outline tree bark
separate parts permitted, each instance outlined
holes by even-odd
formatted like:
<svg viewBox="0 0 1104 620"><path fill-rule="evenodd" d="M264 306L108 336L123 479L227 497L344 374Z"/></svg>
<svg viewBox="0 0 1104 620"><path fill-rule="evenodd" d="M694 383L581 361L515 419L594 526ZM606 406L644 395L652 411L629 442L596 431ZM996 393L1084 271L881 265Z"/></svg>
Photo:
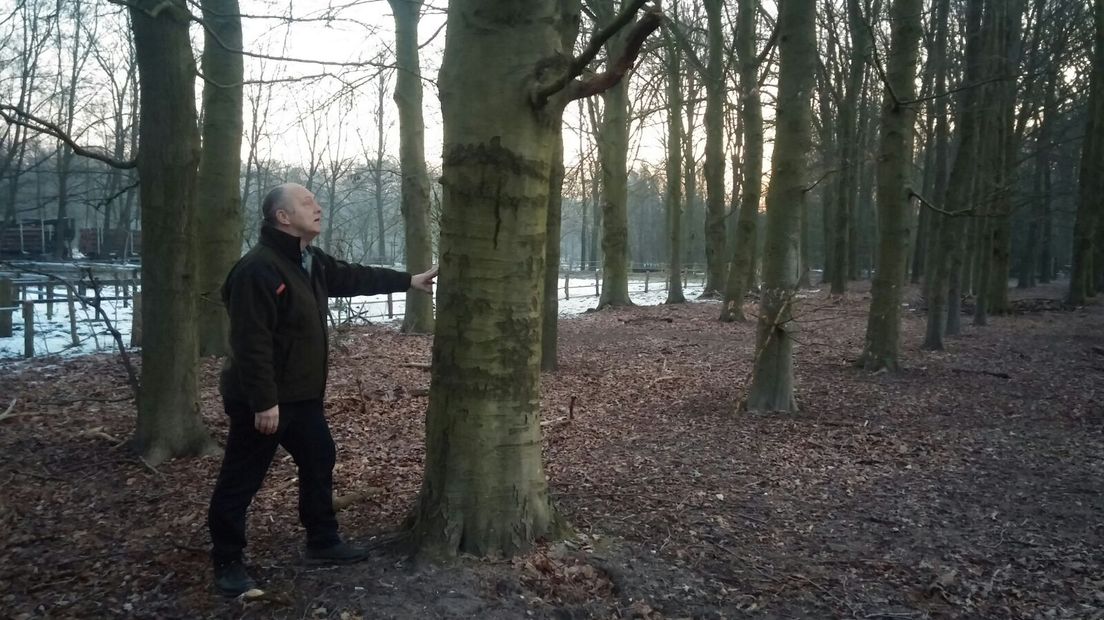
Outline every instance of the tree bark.
<svg viewBox="0 0 1104 620"><path fill-rule="evenodd" d="M742 190L737 218L733 257L728 272L720 319L724 321L744 321L743 302L754 273L754 259L757 242L757 220L761 195L764 135L760 92L757 80L758 67L755 44L755 17L759 4L758 0L740 0L737 19L736 42L740 73L740 97L741 123L744 133L744 156L742 164Z"/></svg>
<svg viewBox="0 0 1104 620"><path fill-rule="evenodd" d="M928 278L928 312L924 348L931 350L942 350L944 346L944 334L956 332L959 318L959 287L962 264L962 238L964 217L970 213L973 182L975 176L978 139L974 89L965 89L960 92L956 107L957 147L945 194L942 198L943 209L955 216L941 214L934 216L941 222L936 244L929 259ZM966 69L963 79L964 84L977 84L981 69L981 24L982 0L968 0L966 10Z"/></svg>
<svg viewBox="0 0 1104 620"><path fill-rule="evenodd" d="M200 156L194 85L196 72L188 32L190 16L183 0L142 0L132 4L130 10L139 74L141 104L138 154L143 232L142 380L134 445L147 462L154 465L173 457L199 455L216 449L199 416L197 374L198 360L194 225L197 169Z"/></svg>
<svg viewBox="0 0 1104 620"><path fill-rule="evenodd" d="M425 130L422 102L423 93L418 48L417 31L422 4L422 0L389 0L394 15L396 36L396 82L394 98L398 108L400 136L401 211L404 223L406 269L412 273L425 272L432 264L432 243L429 221L429 179L424 155ZM434 327L433 298L428 295L408 295L402 327L404 333L431 333Z"/></svg>
<svg viewBox="0 0 1104 620"><path fill-rule="evenodd" d="M793 338L792 305L796 288L800 215L805 198L806 154L810 146L811 115L810 96L814 85L816 62L815 25L815 0L785 0L779 11L779 36L780 62L774 151L772 157L772 172L767 195L767 231L764 259L763 293L761 298L753 376L745 405L749 411L797 411L793 392Z"/></svg>
<svg viewBox="0 0 1104 620"><path fill-rule="evenodd" d="M541 457L539 386L546 247L548 194L556 140L568 88L549 95L545 92L569 66L561 37L567 21L578 20L578 2L564 6L556 0L502 2L498 0L454 0L449 4L445 51L439 78L444 133L440 254L439 316L435 331L429 410L426 419L426 459L423 485L409 523L415 544L429 555L478 554L511 554L529 547L536 538L559 536L567 527L550 503Z"/></svg>
<svg viewBox="0 0 1104 620"><path fill-rule="evenodd" d="M902 103L916 99L915 76L921 36L922 0L894 0L890 12L890 21L893 25L890 50L888 55L880 127L881 144L877 167L877 194L879 241L877 268L873 281L871 302L864 349L859 364L868 370L896 370L898 366L900 330L900 309L908 256L909 214L913 190L910 177L913 132L916 114L914 106Z"/></svg>
<svg viewBox="0 0 1104 620"><path fill-rule="evenodd" d="M1090 88L1087 119L1082 149L1079 177L1079 200L1077 208L1072 250L1071 275L1067 301L1070 305L1082 305L1089 299L1095 296L1095 284L1094 271L1104 269L1102 265L1094 265L1094 238L1101 209L1100 202L1101 191L1104 187L1104 0L1094 0L1093 11L1095 28L1094 51L1091 67Z"/></svg>
<svg viewBox="0 0 1104 620"><path fill-rule="evenodd" d="M630 257L628 240L627 173L628 141L628 82L623 80L603 93L604 107L597 143L601 165L602 196L601 217L602 282L599 308L633 305L628 292L628 277L630 269ZM606 46L607 58L617 58L622 54L625 38L623 30L610 39ZM605 19L612 19L612 12Z"/></svg>
<svg viewBox="0 0 1104 620"><path fill-rule="evenodd" d="M684 104L682 93L680 51L668 30L666 56L668 120L665 205L667 218L668 248L668 293L665 304L685 303L682 279L682 228L682 154L683 138L682 117Z"/></svg>
<svg viewBox="0 0 1104 620"><path fill-rule="evenodd" d="M851 51L846 90L838 111L840 160L838 200L834 210L833 243L831 278L830 294L839 295L846 293L846 283L850 272L848 259L854 252L851 216L858 196L860 172L859 125L858 113L866 66L870 35L864 22L859 0L847 0L848 25L851 41Z"/></svg>
<svg viewBox="0 0 1104 620"><path fill-rule="evenodd" d="M704 172L706 188L705 247L706 255L706 280L701 298L717 298L723 291L727 266L726 256L725 199L724 175L725 169L724 144L724 120L725 88L722 25L721 18L722 0L703 0L707 20L708 56L705 79L706 100L704 114L705 133Z"/></svg>
<svg viewBox="0 0 1104 620"><path fill-rule="evenodd" d="M244 72L242 56L225 48L241 49L242 33L237 0L201 0L206 25L202 65L204 77L202 145L197 184L196 221L210 224L198 236L198 316L200 356L226 355L228 351L228 317L221 301L220 290L228 272L242 253L242 212L240 198L241 148L243 125L243 86Z"/></svg>

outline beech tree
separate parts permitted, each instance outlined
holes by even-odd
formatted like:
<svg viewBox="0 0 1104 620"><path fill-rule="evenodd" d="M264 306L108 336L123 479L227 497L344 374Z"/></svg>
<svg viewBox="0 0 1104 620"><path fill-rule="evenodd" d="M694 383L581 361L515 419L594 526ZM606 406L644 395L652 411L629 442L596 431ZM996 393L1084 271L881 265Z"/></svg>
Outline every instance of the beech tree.
<svg viewBox="0 0 1104 620"><path fill-rule="evenodd" d="M910 208L914 192L910 176L913 146L912 141L916 116L914 100L916 96L915 78L921 35L921 18L922 0L894 0L890 12L892 26L891 47L888 54L880 126L880 145L877 168L877 191L879 242L877 269L874 279L864 350L859 363L869 370L896 369L898 364L901 298L905 280L908 252Z"/></svg>
<svg viewBox="0 0 1104 620"><path fill-rule="evenodd" d="M1095 295L1097 281L1093 275L1095 271L1104 271L1104 265L1094 264L1094 244L1101 244L1100 225L1101 212L1100 201L1101 191L1104 187L1104 0L1094 0L1093 12L1095 28L1088 109L1081 159L1079 182L1079 200L1077 208L1071 277L1067 299L1070 304L1079 305Z"/></svg>
<svg viewBox="0 0 1104 620"><path fill-rule="evenodd" d="M200 418L198 402L198 355L195 275L196 263L193 229L200 144L195 105L195 67L188 31L191 17L183 0L138 0L129 5L138 66L141 103L138 157L143 231L142 378L134 445L146 461L154 465L172 457L204 454L216 448Z"/></svg>
<svg viewBox="0 0 1104 620"><path fill-rule="evenodd" d="M539 413L539 374L549 179L563 108L571 100L601 92L621 80L646 36L659 25L658 13L649 12L633 26L607 71L584 80L577 79L597 54L602 44L631 20L644 1L630 2L576 58L563 46L564 32L578 27L579 3L550 0L455 0L449 4L445 52L439 81L444 127L440 276L429 409L427 414L425 478L410 523L415 543L429 553L509 554L527 547L535 538L562 534L564 523L550 503L541 457Z"/></svg>
<svg viewBox="0 0 1104 620"><path fill-rule="evenodd" d="M744 297L751 284L754 272L758 213L761 196L764 134L762 108L758 72L761 59L757 56L755 41L755 18L759 8L759 0L739 0L735 41L740 70L739 89L740 123L743 129L742 191L738 211L733 254L726 281L725 292L720 318L724 321L745 320L743 309Z"/></svg>
<svg viewBox="0 0 1104 620"><path fill-rule="evenodd" d="M202 152L199 163L195 209L197 221L204 223L202 234L197 235L198 265L197 283L199 294L197 322L202 328L199 332L200 355L225 355L228 351L228 317L222 304L220 290L227 273L241 255L242 243L242 215L240 190L243 125L243 60L239 51L242 47L242 33L237 0L202 0L202 9L206 26L202 58L203 102Z"/></svg>
<svg viewBox="0 0 1104 620"><path fill-rule="evenodd" d="M397 72L394 97L399 113L400 147L400 174L402 178L401 207L405 229L406 269L412 273L422 273L432 264L432 247L429 226L429 178L425 162L425 128L422 105L422 80L418 49L417 29L423 4L421 0L388 0L394 15L396 39L396 66ZM433 299L427 295L413 295L407 297L402 331L412 333L430 333L433 329Z"/></svg>
<svg viewBox="0 0 1104 620"><path fill-rule="evenodd" d="M763 290L760 305L753 376L745 403L747 410L766 412L796 410L793 388L793 335L792 307L798 275L800 220L806 193L806 155L810 145L811 123L810 98L813 90L816 66L815 0L787 0L781 4L778 20L780 57L774 150L772 156L772 170L767 192L767 227L763 263Z"/></svg>

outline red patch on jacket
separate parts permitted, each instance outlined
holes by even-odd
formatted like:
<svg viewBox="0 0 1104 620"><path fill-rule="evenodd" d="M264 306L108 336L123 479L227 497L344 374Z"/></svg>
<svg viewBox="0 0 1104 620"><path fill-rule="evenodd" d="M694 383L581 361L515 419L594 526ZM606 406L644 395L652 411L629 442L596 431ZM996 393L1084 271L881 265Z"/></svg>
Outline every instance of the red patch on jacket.
<svg viewBox="0 0 1104 620"><path fill-rule="evenodd" d="M280 283L277 289L276 290L276 294L279 295L283 294L286 289L287 288L285 283Z"/></svg>

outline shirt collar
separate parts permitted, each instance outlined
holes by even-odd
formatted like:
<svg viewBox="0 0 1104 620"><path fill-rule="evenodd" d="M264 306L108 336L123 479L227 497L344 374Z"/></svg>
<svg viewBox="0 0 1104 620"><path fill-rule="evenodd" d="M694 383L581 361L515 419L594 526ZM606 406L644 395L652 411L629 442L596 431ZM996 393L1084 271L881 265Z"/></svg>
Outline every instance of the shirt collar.
<svg viewBox="0 0 1104 620"><path fill-rule="evenodd" d="M302 264L303 255L304 253L301 248L301 239L295 236L284 232L270 225L265 225L261 227L260 236L260 243L269 246L285 256L297 264Z"/></svg>

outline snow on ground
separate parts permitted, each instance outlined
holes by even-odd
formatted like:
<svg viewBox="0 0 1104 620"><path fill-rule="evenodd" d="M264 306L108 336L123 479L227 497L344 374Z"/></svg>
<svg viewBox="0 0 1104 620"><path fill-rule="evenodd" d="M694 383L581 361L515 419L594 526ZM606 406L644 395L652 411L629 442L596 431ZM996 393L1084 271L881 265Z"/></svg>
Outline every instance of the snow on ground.
<svg viewBox="0 0 1104 620"><path fill-rule="evenodd" d="M54 304L53 318L47 318L47 304L35 303L35 356L76 355L115 350L115 343L104 322L97 317L94 308L75 304L79 345L73 346L70 331L70 319L67 306L59 291L58 302ZM384 295L331 300L331 314L336 322L400 324L405 306L405 293L391 295L390 317L388 307L388 298ZM570 298L564 299L564 278L559 283L559 313L562 318L580 314L596 306L599 298L595 295L594 278L572 276L568 282ZM637 305L655 305L663 303L668 295L662 274L651 274L645 293L645 276L634 274L629 281L630 297ZM12 337L0 338L0 360L13 360L22 358L24 353L24 332L21 313L17 310L12 315L13 331ZM111 322L121 333L124 342L129 344L132 319L132 306L120 300L101 302ZM699 276L692 275L690 284L684 286L685 297L692 301L701 293L703 286ZM112 289L104 290L104 296L112 296ZM38 299L33 291L29 299Z"/></svg>

